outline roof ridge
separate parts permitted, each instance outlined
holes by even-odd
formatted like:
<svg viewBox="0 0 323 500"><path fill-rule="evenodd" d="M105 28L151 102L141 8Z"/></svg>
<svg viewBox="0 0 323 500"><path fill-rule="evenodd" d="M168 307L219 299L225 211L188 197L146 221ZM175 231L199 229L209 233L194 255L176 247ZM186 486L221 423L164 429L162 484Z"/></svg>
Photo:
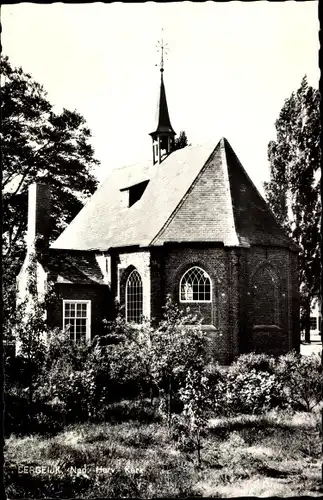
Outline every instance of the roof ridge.
<svg viewBox="0 0 323 500"><path fill-rule="evenodd" d="M225 186L227 186L228 191L228 195L230 199L229 208L231 216L231 223L233 224L234 236L235 241L228 241L231 243L230 246L240 246L239 238L237 232L233 208L233 202L231 190L230 177L229 179L228 165L226 153L226 140L223 136L220 141L221 155L223 168L223 172L225 177Z"/></svg>

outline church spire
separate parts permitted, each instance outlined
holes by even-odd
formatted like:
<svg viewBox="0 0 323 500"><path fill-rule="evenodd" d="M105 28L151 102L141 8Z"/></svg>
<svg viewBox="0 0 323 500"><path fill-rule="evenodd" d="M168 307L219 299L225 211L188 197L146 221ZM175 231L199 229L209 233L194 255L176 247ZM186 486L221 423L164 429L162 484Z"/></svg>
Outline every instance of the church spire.
<svg viewBox="0 0 323 500"><path fill-rule="evenodd" d="M174 136L176 135L173 129L170 121L163 76L164 70L164 55L165 47L163 38L159 44L161 53L160 72L161 74L160 89L157 112L157 127L155 131L150 133L153 143L153 163L161 163L165 156L168 156L171 152L173 148Z"/></svg>

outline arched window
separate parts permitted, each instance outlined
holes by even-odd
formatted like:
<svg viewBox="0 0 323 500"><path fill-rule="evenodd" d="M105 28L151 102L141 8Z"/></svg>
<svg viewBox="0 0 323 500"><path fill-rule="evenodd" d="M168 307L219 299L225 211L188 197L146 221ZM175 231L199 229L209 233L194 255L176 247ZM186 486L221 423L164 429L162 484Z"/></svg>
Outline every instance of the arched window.
<svg viewBox="0 0 323 500"><path fill-rule="evenodd" d="M142 322L143 308L143 289L141 277L137 270L135 268L130 274L127 280L126 285L126 320L129 322L140 323Z"/></svg>
<svg viewBox="0 0 323 500"><path fill-rule="evenodd" d="M194 266L186 271L182 277L180 281L180 302L211 302L211 280L208 274L202 269L200 267Z"/></svg>

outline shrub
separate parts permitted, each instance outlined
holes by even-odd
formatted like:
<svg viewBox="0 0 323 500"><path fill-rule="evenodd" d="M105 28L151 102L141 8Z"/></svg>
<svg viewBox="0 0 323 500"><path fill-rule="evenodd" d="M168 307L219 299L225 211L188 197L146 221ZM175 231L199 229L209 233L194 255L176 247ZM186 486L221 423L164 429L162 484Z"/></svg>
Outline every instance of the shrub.
<svg viewBox="0 0 323 500"><path fill-rule="evenodd" d="M95 338L92 344L84 343L76 344L72 342L62 333L54 332L50 337L47 348L43 371L37 392L38 400L50 404L53 409L59 410L67 422L90 420L101 420L106 417L108 403L126 398L132 398L147 392L150 385L149 372L146 365L144 342L142 332L125 325L122 334L122 326L119 318L116 323L116 330L110 334L115 338L113 343L105 338L101 339ZM141 330L145 333L148 327L143 326Z"/></svg>
<svg viewBox="0 0 323 500"><path fill-rule="evenodd" d="M172 413L182 410L182 403L179 397L179 390L185 383L186 376L189 370L201 369L205 365L207 360L206 337L205 333L201 330L201 323L192 315L187 311L181 311L177 305L172 303L171 298L168 296L166 304L164 308L164 316L157 329L152 333L150 346L151 358L151 372L153 380L159 391L160 396L162 396L162 409L167 418L167 421L170 426Z"/></svg>
<svg viewBox="0 0 323 500"><path fill-rule="evenodd" d="M39 390L40 399L45 400L56 410L60 412L62 417L68 422L77 421L83 421L92 416L93 407L91 404L93 399L92 394L95 385L93 372L89 370L76 371L71 365L66 365L63 360L58 360L44 379L43 385Z"/></svg>
<svg viewBox="0 0 323 500"><path fill-rule="evenodd" d="M228 368L227 375L225 381L220 384L220 388L223 392L222 409L229 414L244 413L258 414L269 410L277 405L277 398L281 391L280 385L276 376L267 372L257 371L254 369L237 373L236 366Z"/></svg>
<svg viewBox="0 0 323 500"><path fill-rule="evenodd" d="M239 374L245 372L249 372L253 370L257 372L265 372L270 374L274 374L275 372L276 361L274 357L270 355L262 353L258 354L253 352L249 353L240 355L232 364L230 368L230 373L234 373Z"/></svg>
<svg viewBox="0 0 323 500"><path fill-rule="evenodd" d="M115 401L125 398L159 395L161 399L160 411L169 419L172 413L182 410L182 404L179 398L179 389L184 384L186 375L190 367L203 366L205 358L205 336L201 329L199 324L192 315L180 310L168 297L164 312L164 317L157 328L152 328L149 322L145 322L141 325L134 327L126 323L122 317L118 317L114 324L110 325L108 334L100 342L106 354L107 363L106 374L110 390L110 398L114 394Z"/></svg>
<svg viewBox="0 0 323 500"><path fill-rule="evenodd" d="M100 346L86 343L77 344L69 340L63 333L53 332L48 341L44 367L37 392L38 400L49 404L54 410L59 411L66 421L70 422L97 418L107 401L107 379L103 375L106 371L106 361L103 350Z"/></svg>
<svg viewBox="0 0 323 500"><path fill-rule="evenodd" d="M322 401L322 363L319 355L313 354L310 356L302 356L294 351L285 355L279 357L276 369L276 375L280 383L284 388L284 393L287 400L291 407L296 410L301 410L310 411Z"/></svg>
<svg viewBox="0 0 323 500"><path fill-rule="evenodd" d="M210 395L210 411L212 414L219 415L226 413L225 402L225 392L227 373L227 367L222 367L217 363L214 364L210 364L205 367L205 373L207 377Z"/></svg>
<svg viewBox="0 0 323 500"><path fill-rule="evenodd" d="M42 369L45 357L45 346L46 328L44 322L44 313L43 304L30 305L27 302L17 307L17 313L15 331L16 342L19 347L19 353L16 358L7 364L8 374L12 376L11 380L18 390L22 391L29 400L29 406L31 411L39 379ZM10 363L19 367L14 374ZM7 382L10 387L9 376Z"/></svg>
<svg viewBox="0 0 323 500"><path fill-rule="evenodd" d="M152 330L148 321L139 326L141 327L134 328L126 324L123 320L117 319L116 329L112 333L114 339L120 338L118 342L112 343L108 341L106 346L104 347L105 355L108 361L107 366L107 372L110 388L110 397L112 401L117 401L123 398L132 398L139 395L142 397L150 392L154 384L151 373L151 356L150 347ZM123 326L123 335L119 332ZM119 323L122 321L123 325Z"/></svg>

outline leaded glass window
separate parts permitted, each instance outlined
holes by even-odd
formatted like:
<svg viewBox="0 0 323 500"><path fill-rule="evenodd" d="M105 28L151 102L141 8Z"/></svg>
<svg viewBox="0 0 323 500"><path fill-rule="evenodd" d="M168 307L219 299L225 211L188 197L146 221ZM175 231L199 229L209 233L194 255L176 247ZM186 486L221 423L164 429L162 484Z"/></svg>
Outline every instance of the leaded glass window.
<svg viewBox="0 0 323 500"><path fill-rule="evenodd" d="M130 274L127 281L126 286L126 320L129 322L142 323L143 311L143 291L142 280L140 275L137 270L133 270Z"/></svg>
<svg viewBox="0 0 323 500"><path fill-rule="evenodd" d="M180 302L211 302L211 281L209 276L202 268L195 266L185 272L181 279L180 284Z"/></svg>

